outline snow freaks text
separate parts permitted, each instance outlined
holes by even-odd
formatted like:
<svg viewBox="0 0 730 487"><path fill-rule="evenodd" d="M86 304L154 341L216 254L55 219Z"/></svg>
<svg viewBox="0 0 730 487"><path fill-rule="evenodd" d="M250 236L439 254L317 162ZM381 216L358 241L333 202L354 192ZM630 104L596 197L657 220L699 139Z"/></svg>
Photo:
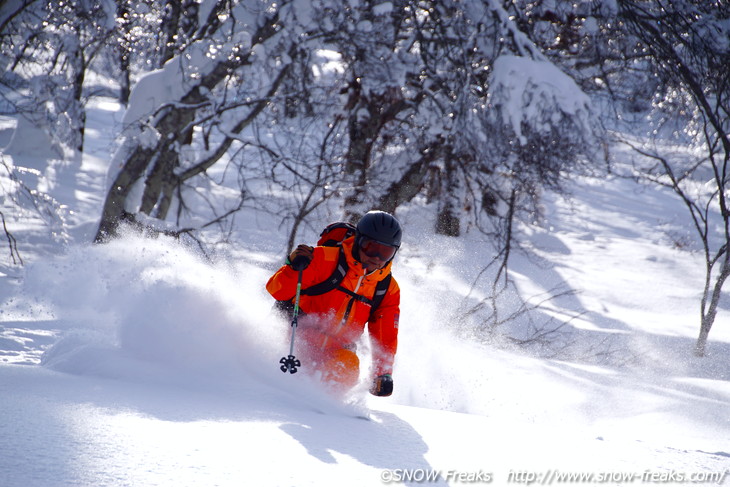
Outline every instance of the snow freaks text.
<svg viewBox="0 0 730 487"><path fill-rule="evenodd" d="M422 483L450 482L455 483L491 483L494 475L490 472L476 471L478 472L462 472L454 470L443 471L428 469L393 469L381 471L381 480L385 483L399 483L403 482Z"/></svg>
<svg viewBox="0 0 730 487"><path fill-rule="evenodd" d="M551 485L555 483L613 483L664 484L669 483L706 484L723 485L730 474L730 470L726 470L716 472L700 472L654 471L648 470L641 472L562 472L558 470L549 470L541 472L520 471L510 470L506 478L507 483L533 485ZM429 469L391 469L381 471L381 479L384 484L397 483L433 483L446 482L455 484L462 483L467 484L492 483L494 479L494 474L490 472L479 471L473 472L463 472L454 470L444 471Z"/></svg>

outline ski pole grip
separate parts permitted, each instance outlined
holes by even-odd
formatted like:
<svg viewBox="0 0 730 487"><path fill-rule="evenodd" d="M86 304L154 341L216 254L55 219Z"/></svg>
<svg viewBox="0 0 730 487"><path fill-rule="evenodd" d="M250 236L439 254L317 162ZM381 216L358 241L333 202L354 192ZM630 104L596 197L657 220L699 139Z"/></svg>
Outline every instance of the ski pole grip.
<svg viewBox="0 0 730 487"><path fill-rule="evenodd" d="M298 271L302 271L307 268L311 260L310 258L304 255L299 255L292 260L290 266L293 270Z"/></svg>

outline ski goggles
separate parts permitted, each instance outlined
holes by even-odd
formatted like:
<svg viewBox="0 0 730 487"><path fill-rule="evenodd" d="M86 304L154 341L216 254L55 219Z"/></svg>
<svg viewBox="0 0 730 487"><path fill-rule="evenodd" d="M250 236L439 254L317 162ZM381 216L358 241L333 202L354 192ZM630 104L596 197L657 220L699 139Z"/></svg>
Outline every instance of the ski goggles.
<svg viewBox="0 0 730 487"><path fill-rule="evenodd" d="M397 251L397 247L385 244L382 243L367 237L362 237L360 244L360 251L370 258L378 257L383 261L388 261L392 259Z"/></svg>

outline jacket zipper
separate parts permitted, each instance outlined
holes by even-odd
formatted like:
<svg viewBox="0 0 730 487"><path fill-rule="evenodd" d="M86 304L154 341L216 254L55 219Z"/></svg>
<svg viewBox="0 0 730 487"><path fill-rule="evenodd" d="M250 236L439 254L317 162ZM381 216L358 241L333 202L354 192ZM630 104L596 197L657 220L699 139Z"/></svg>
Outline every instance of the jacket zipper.
<svg viewBox="0 0 730 487"><path fill-rule="evenodd" d="M338 335L341 330L344 326L348 319L355 301L357 301L353 295L348 303L345 311L337 327L333 336ZM357 293L362 282L366 275L365 270L364 272L359 278L353 292ZM323 351L329 340L330 335L326 335L321 348Z"/></svg>

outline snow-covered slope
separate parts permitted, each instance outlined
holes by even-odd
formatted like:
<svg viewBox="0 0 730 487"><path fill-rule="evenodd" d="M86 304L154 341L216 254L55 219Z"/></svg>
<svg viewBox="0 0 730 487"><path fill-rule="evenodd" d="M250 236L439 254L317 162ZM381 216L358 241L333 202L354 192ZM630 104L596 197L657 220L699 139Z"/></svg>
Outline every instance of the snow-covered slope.
<svg viewBox="0 0 730 487"><path fill-rule="evenodd" d="M415 206L398 215L407 230L395 272L404 293L394 396L374 399L360 389L344 400L329 397L307 373L281 374L277 360L288 351L288 326L273 317L263 283L281 260L282 235L269 248L241 237L230 257L210 265L194 252L165 239L146 240L133 236L101 246L88 245L103 192L110 143L104 131L89 132L97 150L71 168L57 163L38 168L41 180L63 210L68 235L62 241L38 232L39 225L16 229L21 253L28 256L24 269L0 281L3 299L0 327L0 467L2 486L330 486L506 484L574 484L727 483L730 463L730 333L725 303L711 336L710 356L700 360L690 355L697 327L698 297L703 271L699 257L673 244L684 238L686 220L681 207L669 194L620 178L576 180L571 201L546 194L546 224L529 230L529 254L514 254L513 275L524 295L537 295L558 287L572 291L550 303L544 312L562 319L574 317L566 328L569 340L583 359L610 351L610 360L544 360L480 343L472 329L452 321L477 272L486 264L485 245L474 233L456 241L430 234L422 209ZM122 118L111 104L101 104L90 114L100 127ZM260 225L254 217L238 221L241 227ZM32 164L16 155L15 166Z"/></svg>

